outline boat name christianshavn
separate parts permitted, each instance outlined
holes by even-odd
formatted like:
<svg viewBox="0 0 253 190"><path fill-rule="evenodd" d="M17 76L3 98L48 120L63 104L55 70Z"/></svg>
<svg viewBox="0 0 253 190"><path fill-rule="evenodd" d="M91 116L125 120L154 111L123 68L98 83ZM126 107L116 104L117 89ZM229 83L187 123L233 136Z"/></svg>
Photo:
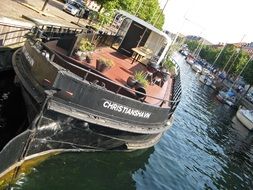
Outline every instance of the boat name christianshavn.
<svg viewBox="0 0 253 190"><path fill-rule="evenodd" d="M33 57L32 59L31 57L27 51L25 47L26 46L23 46L22 51L24 54L27 60L32 67L34 63Z"/></svg>
<svg viewBox="0 0 253 190"><path fill-rule="evenodd" d="M127 107L128 106L121 105L117 103L109 101L106 100L105 102L104 100L103 107L114 111L121 112L121 113L130 115L136 117L144 118L149 119L151 115L151 113L146 112L139 110Z"/></svg>

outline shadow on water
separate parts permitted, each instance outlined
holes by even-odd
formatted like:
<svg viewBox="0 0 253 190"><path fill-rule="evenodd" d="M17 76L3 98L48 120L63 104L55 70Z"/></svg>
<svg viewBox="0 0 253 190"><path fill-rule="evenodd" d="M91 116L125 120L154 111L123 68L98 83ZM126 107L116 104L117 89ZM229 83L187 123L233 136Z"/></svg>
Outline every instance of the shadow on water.
<svg viewBox="0 0 253 190"><path fill-rule="evenodd" d="M138 169L143 168L148 159L150 154L155 150L151 148L145 150L130 152L100 152L78 153L67 153L56 156L44 162L37 167L33 168L31 173L27 176L21 177L15 184L11 185L11 189L69 189L135 189L135 183L132 177L132 173ZM27 125L27 121L25 107L19 87L13 83L15 74L12 70L7 72L1 72L0 77L0 151L7 142L23 130L23 126Z"/></svg>
<svg viewBox="0 0 253 190"><path fill-rule="evenodd" d="M189 65L185 63L183 57L177 56L178 61L181 69L182 90L183 89L182 99L174 115L173 127L166 133L158 145L155 146L155 151L150 157L149 161L144 170L140 169L133 176L137 185L137 189L195 189L252 189L253 169L253 148L252 144L253 134L242 126L240 129L231 121L237 111L217 101L215 97L216 93L210 88L201 84L198 79L198 75L193 72Z"/></svg>
<svg viewBox="0 0 253 190"><path fill-rule="evenodd" d="M6 143L15 136L20 133L23 129L24 125L26 125L26 114L24 102L21 93L20 88L13 83L14 79L14 75L15 76L13 71L2 71L4 72L0 72L0 151Z"/></svg>
<svg viewBox="0 0 253 190"><path fill-rule="evenodd" d="M250 190L253 186L253 133L248 131L239 123L233 119L236 111L225 105L220 104L215 98L215 92L198 82L198 77L184 61L183 57L177 55L177 60L180 64L182 85L183 92L181 101L174 115L174 120L172 128L165 133L161 140L154 148L143 151L138 151L130 153L114 152L101 152L73 154L71 153L59 155L48 160L33 169L31 174L21 178L13 187L13 189L85 189L112 189L167 190L204 189L235 189Z"/></svg>
<svg viewBox="0 0 253 190"><path fill-rule="evenodd" d="M56 156L44 162L39 166L33 169L31 174L20 179L12 188L17 189L27 190L34 189L59 189L63 190L76 189L95 189L93 190L108 189L122 190L124 189L128 190L135 189L135 183L132 178L132 173L138 169L143 168L154 148L144 150L131 152L102 152L76 153L67 153Z"/></svg>

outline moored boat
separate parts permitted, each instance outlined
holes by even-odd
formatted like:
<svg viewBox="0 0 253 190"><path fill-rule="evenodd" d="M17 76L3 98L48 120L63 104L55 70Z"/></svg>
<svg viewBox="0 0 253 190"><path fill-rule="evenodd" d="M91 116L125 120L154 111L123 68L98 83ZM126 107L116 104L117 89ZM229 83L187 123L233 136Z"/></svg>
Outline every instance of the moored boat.
<svg viewBox="0 0 253 190"><path fill-rule="evenodd" d="M214 80L212 76L207 74L205 75L203 74L199 76L199 81L208 86L211 86L213 84L213 80Z"/></svg>
<svg viewBox="0 0 253 190"><path fill-rule="evenodd" d="M187 61L185 62L191 65L193 65L194 64L196 60L195 57L190 54L188 54L188 56L186 56L185 60Z"/></svg>
<svg viewBox="0 0 253 190"><path fill-rule="evenodd" d="M193 70L198 73L201 73L202 71L202 66L196 63L191 66L192 70Z"/></svg>
<svg viewBox="0 0 253 190"><path fill-rule="evenodd" d="M77 30L70 32L63 32L68 30L60 29L61 33L56 33L54 27L38 26L29 34L28 39L24 46L13 54L13 66L16 74L16 78L21 87L26 104L30 124L28 128L9 142L0 153L0 160L12 157L12 159L4 161L0 168L0 178L13 169L13 165L21 164L20 160L24 160L55 152L120 150L127 151L147 148L155 145L160 139L164 132L170 128L172 123L172 116L180 100L181 95L180 74L179 70L172 74L165 70L164 64L171 41L166 34L141 20L131 15L120 12L125 14L125 18L116 35L89 33ZM85 56L92 54L91 62L81 58L83 54L76 54L82 45L96 47L92 52L85 52ZM142 81L145 81L145 85L138 81L128 82L135 77L136 73L143 76ZM108 65L109 60L113 62L105 71L99 69ZM147 64L141 62L140 58L148 60ZM139 35L135 35L136 31L144 37L139 40ZM16 154L10 155L13 150ZM157 45L157 41L162 42ZM125 32L123 36L121 31Z"/></svg>
<svg viewBox="0 0 253 190"><path fill-rule="evenodd" d="M236 98L234 93L231 90L227 91L221 91L223 90L219 91L218 95L216 95L216 97L220 102L228 105L232 107L234 107L236 102Z"/></svg>
<svg viewBox="0 0 253 190"><path fill-rule="evenodd" d="M253 130L253 110L249 110L240 108L236 113L236 116L239 121L247 128L250 130Z"/></svg>

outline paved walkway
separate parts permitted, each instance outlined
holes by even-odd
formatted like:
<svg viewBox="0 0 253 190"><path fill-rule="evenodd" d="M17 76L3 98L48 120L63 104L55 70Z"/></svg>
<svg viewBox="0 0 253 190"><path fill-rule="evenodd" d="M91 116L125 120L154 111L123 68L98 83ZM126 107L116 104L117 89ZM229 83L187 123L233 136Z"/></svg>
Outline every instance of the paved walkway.
<svg viewBox="0 0 253 190"><path fill-rule="evenodd" d="M22 16L24 15L31 18L49 21L53 23L58 23L67 26L77 27L77 25L70 23L73 22L77 22L78 18L66 13L62 10L63 8L64 3L61 2L56 0L49 0L49 1L44 12L47 16L43 15L28 7L23 5L26 4L31 5L34 9L41 10L45 1L46 0L18 0L20 1L14 0L0 0L0 16L7 17L24 21L28 21ZM79 23L83 25L87 24L86 23L84 19L81 19Z"/></svg>

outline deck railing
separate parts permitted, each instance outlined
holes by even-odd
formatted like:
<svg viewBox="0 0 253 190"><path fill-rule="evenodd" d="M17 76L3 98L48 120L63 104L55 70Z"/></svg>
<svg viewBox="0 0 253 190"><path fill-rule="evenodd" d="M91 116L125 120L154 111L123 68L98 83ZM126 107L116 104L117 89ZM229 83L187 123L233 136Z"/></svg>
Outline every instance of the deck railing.
<svg viewBox="0 0 253 190"><path fill-rule="evenodd" d="M133 98L136 94L153 99L160 101L162 103L158 106L162 107L165 104L171 108L174 112L174 110L180 101L181 94L181 90L180 73L178 69L178 74L174 77L172 89L172 99L170 100L163 99L159 98L137 91L136 90L123 85L113 81L103 76L97 71L87 66L81 64L67 57L63 58L63 57L55 53L50 49L42 42L41 44L43 48L42 49L46 50L49 55L48 56L48 60L54 62L59 65L63 66L67 66L67 69L81 77L92 83L95 80L90 80L95 78L105 84L106 88L112 92L121 94ZM110 44L113 40L113 37L108 38L108 36L101 34L95 34L97 35L93 36L95 41L101 46ZM52 30L51 28L50 33L53 38L55 38L54 32L53 28ZM34 30L34 34L38 36L40 34L39 30ZM45 28L41 25L41 30L43 30L43 32ZM129 93L126 92L131 92L132 96L131 97ZM59 28L59 30L64 31L64 30ZM77 30L73 31L77 33ZM144 101L143 99L140 101Z"/></svg>
<svg viewBox="0 0 253 190"><path fill-rule="evenodd" d="M174 84L173 82L172 100L167 100L159 98L145 94L123 85L110 80L110 79L104 77L98 72L89 68L84 68L67 61L61 57L57 55L55 55L55 60L59 60L55 62L57 63L60 60L65 62L66 64L70 65L75 68L80 70L84 73L82 78L87 80L92 83L95 80L88 80L90 77L90 79L94 79L95 78L99 80L101 84L105 84L105 88L115 93L120 93L118 94L126 95L127 92L125 91L132 92L132 95L136 94L140 94L146 97L152 98L153 99L158 100L162 103L158 106L162 107L162 105L167 103L173 110L173 112L180 100L181 94L181 90L180 75L175 76ZM129 97L130 95L129 93L127 96Z"/></svg>
<svg viewBox="0 0 253 190"><path fill-rule="evenodd" d="M36 38L40 38L44 40L44 41L55 40L53 39L58 39L61 37L68 35L74 35L78 34L83 33L87 30L82 28L68 27L64 26L46 25L35 25L31 30L31 31Z"/></svg>
<svg viewBox="0 0 253 190"><path fill-rule="evenodd" d="M32 27L32 25L28 23L22 22L7 18L3 17L4 18L0 18L0 48L7 47L15 48L18 47L22 46L26 39L25 36L25 34L29 32Z"/></svg>

